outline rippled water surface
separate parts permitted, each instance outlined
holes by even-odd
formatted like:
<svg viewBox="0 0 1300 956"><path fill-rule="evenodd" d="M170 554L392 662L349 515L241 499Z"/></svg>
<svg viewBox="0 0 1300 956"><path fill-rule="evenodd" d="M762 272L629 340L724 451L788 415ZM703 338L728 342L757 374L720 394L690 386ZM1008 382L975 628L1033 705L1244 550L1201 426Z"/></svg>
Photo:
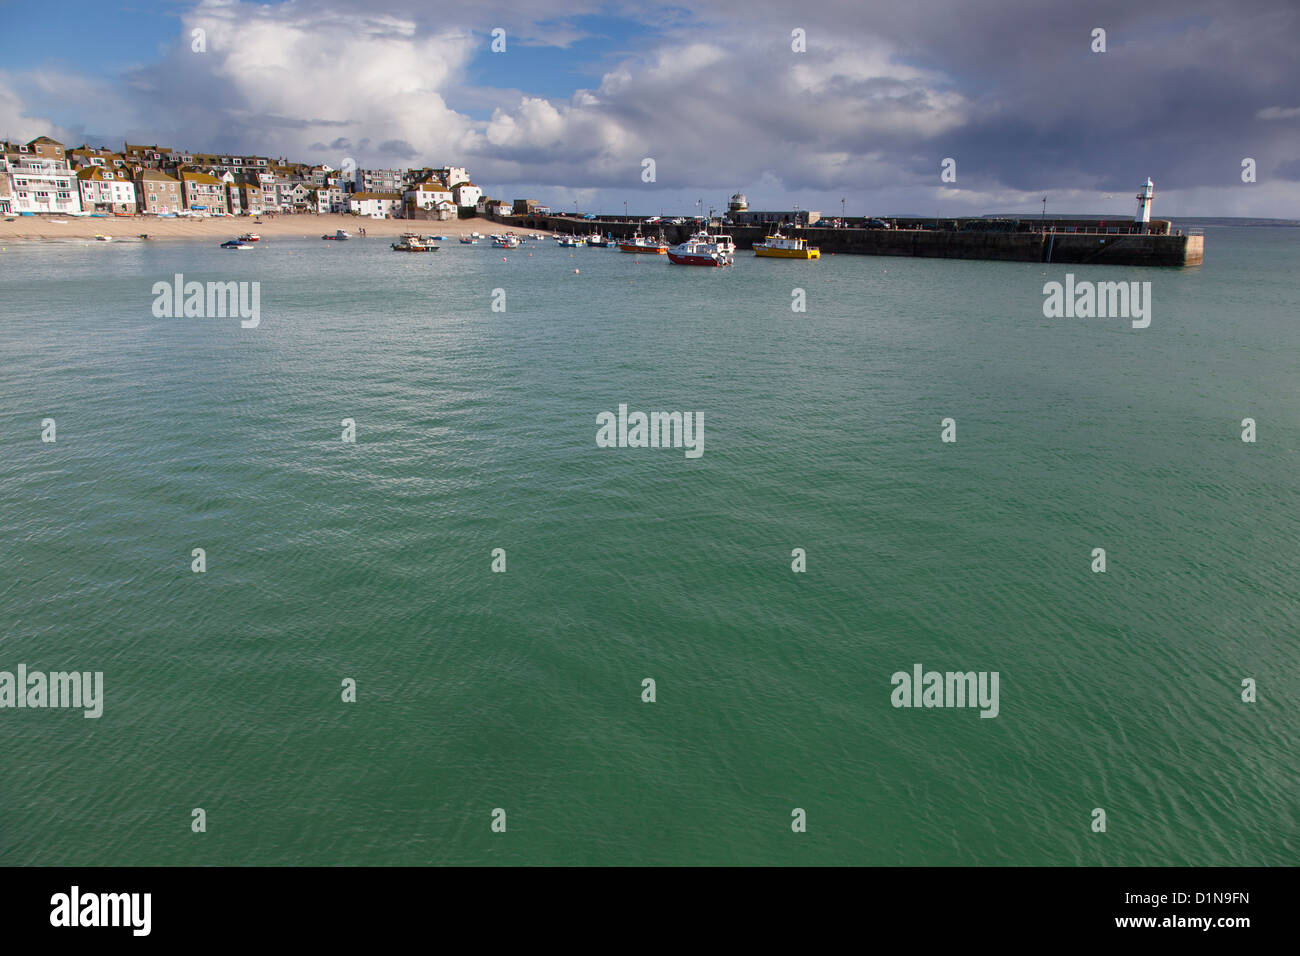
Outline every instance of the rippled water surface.
<svg viewBox="0 0 1300 956"><path fill-rule="evenodd" d="M102 670L106 689L102 718L62 710L0 710L0 864L496 863L1279 864L1297 859L1300 471L1300 230L1210 228L1203 268L1170 270L833 256L811 263L740 259L732 270L685 269L612 251L445 246L437 255L395 256L383 240L270 242L240 254L188 242L9 246L0 255L0 670ZM1152 281L1153 323L1042 317L1043 282L1077 278ZM188 280L260 281L261 321L154 318L152 285L179 272ZM596 415L619 407L703 413L705 451L596 447ZM925 669L999 672L1001 710L892 708L892 673ZM507 834L490 832L493 808L507 810ZM206 809L207 833L189 831L194 807ZM807 810L807 833L790 832L794 807ZM491 573L492 549L506 549L507 573ZM1258 703L1241 702L1242 679L1257 681ZM1258 442L1240 441L1244 417L1257 420ZM57 419L57 442L39 441L45 417ZM791 572L792 549L807 550L807 573ZM1107 833L1090 832L1095 807L1107 810ZM342 679L356 679L358 701L341 702ZM939 441L945 417L956 420L957 442ZM202 547L208 570L191 573L191 549ZM1106 548L1106 573L1089 570L1096 547ZM657 702L641 702L645 677L656 680ZM794 289L806 290L807 312L791 312Z"/></svg>

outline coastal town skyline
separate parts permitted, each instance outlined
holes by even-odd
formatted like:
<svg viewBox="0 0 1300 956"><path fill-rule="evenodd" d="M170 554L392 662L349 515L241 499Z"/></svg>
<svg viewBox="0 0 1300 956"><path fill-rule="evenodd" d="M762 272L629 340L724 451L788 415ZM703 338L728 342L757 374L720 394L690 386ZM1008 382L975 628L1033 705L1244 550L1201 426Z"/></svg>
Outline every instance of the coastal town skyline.
<svg viewBox="0 0 1300 956"><path fill-rule="evenodd" d="M756 207L820 209L825 214L972 215L1037 211L1045 194L1049 212L1126 212L1138 183L1156 180L1156 215L1300 217L1300 102L1293 50L1300 17L1284 2L1259 2L1227 13L1205 4L1094 5L1086 11L1040 13L1021 1L982 5L977 21L949 2L909 11L718 3L704 9L606 4L482 4L470 10L388 1L357 10L325 0L290 4L205 0L150 9L71 3L111 22L107 35L43 39L30 5L6 10L14 43L0 72L0 138L24 142L43 134L69 146L152 143L205 152L234 151L332 167L401 168L454 164L471 167L485 192L539 198L556 209L685 215L742 190Z"/></svg>
<svg viewBox="0 0 1300 956"><path fill-rule="evenodd" d="M250 154L194 152L165 146L123 143L122 149L86 144L73 148L44 135L25 143L0 140L0 215L147 215L169 217L180 215L349 214L374 218L416 218L446 220L467 216L547 212L547 207L534 200L502 200L488 195L472 181L467 168L457 166L362 169L349 161L342 169Z"/></svg>

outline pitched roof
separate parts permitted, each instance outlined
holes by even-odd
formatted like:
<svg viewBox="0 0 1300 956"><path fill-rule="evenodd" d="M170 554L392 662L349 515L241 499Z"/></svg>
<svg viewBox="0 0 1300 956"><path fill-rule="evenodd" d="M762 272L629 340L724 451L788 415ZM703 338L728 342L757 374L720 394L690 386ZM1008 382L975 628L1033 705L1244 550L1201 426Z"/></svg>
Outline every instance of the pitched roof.
<svg viewBox="0 0 1300 956"><path fill-rule="evenodd" d="M144 180L177 183L178 180L159 170L145 168L139 171L139 177Z"/></svg>
<svg viewBox="0 0 1300 956"><path fill-rule="evenodd" d="M76 174L79 180L99 179L104 181L129 179L124 171L101 166L87 166L78 170Z"/></svg>

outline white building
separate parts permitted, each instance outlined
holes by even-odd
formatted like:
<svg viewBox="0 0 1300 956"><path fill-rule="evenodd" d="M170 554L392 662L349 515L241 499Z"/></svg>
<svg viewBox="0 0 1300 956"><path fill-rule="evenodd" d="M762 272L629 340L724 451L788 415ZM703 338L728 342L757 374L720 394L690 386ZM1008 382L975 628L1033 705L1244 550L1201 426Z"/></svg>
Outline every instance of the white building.
<svg viewBox="0 0 1300 956"><path fill-rule="evenodd" d="M396 217L400 211L402 200L402 196L396 193L359 192L349 194L348 201L348 212L372 218L383 218Z"/></svg>
<svg viewBox="0 0 1300 956"><path fill-rule="evenodd" d="M4 154L4 170L10 175L12 196L9 213L46 213L65 214L81 212L80 192L76 184L75 175L69 166L62 145L46 137L40 137L25 145L6 146Z"/></svg>
<svg viewBox="0 0 1300 956"><path fill-rule="evenodd" d="M86 212L110 212L135 213L137 207L135 186L128 172L101 166L86 166L76 173L81 209Z"/></svg>
<svg viewBox="0 0 1300 956"><path fill-rule="evenodd" d="M475 207L482 196L482 190L470 181L455 185L452 189L455 205L462 207Z"/></svg>
<svg viewBox="0 0 1300 956"><path fill-rule="evenodd" d="M435 180L430 180L407 189L403 195L403 202L410 207L421 210L434 210L440 202L453 203L453 193L441 183Z"/></svg>

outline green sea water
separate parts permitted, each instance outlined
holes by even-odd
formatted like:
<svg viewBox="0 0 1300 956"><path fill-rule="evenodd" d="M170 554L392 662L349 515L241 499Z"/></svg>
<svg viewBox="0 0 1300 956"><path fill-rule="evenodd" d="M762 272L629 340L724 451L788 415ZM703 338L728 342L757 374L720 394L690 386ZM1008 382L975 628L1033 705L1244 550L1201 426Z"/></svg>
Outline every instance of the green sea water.
<svg viewBox="0 0 1300 956"><path fill-rule="evenodd" d="M104 712L0 708L0 864L859 864L1058 865L1295 864L1300 844L1299 675L1300 229L1208 228L1205 265L1182 270L831 256L814 263L756 260L743 251L733 269L691 269L599 249L498 250L449 244L432 256L395 256L384 241L268 241L249 253L186 242L8 245L0 259L0 669L103 671ZM1151 281L1152 321L1044 318L1042 284L1075 279ZM225 318L155 318L153 284L185 279L260 282L260 327ZM705 450L596 447L597 414L629 409L703 413ZM925 670L999 672L999 710L892 707L891 674ZM42 419L56 419L57 441L41 442ZM941 442L942 419L956 421L956 442ZM206 572L191 571L193 548L206 550ZM1240 439L1246 417L1257 421L1257 442ZM792 572L793 549L805 549L807 572Z"/></svg>

